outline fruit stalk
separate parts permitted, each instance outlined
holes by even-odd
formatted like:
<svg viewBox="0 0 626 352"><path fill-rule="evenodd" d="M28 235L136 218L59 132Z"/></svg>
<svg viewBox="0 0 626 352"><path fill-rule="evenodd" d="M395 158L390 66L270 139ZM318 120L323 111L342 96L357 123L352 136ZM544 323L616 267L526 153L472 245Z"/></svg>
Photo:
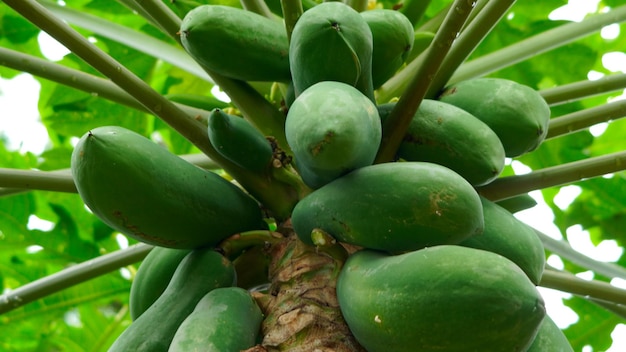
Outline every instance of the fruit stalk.
<svg viewBox="0 0 626 352"><path fill-rule="evenodd" d="M614 74L608 75L596 80L585 80L553 87L541 90L539 92L549 105L553 106L578 100L584 98L617 90L626 88L626 73L618 73Z"/></svg>
<svg viewBox="0 0 626 352"><path fill-rule="evenodd" d="M595 280L590 281L579 278L572 274L555 270L546 269L539 284L540 286L567 292L585 297L589 297L619 304L626 304L626 290L613 286L608 283Z"/></svg>
<svg viewBox="0 0 626 352"><path fill-rule="evenodd" d="M281 0L281 5L285 27L287 33L287 37L290 42L291 38L291 35L293 31L295 24L302 14L304 10L303 9L302 2L298 0Z"/></svg>
<svg viewBox="0 0 626 352"><path fill-rule="evenodd" d="M586 109L577 111L551 119L549 123L549 127L546 139L556 137L581 130L587 128L596 124L622 118L626 116L626 100L617 100L612 102Z"/></svg>

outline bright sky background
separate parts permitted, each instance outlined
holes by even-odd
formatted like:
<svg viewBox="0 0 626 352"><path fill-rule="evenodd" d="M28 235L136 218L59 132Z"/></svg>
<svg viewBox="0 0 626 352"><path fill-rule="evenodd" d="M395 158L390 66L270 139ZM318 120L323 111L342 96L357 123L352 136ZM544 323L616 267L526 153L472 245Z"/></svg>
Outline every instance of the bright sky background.
<svg viewBox="0 0 626 352"><path fill-rule="evenodd" d="M8 149L28 151L38 154L45 150L48 139L45 127L41 124L37 107L39 83L28 74L21 74L8 81L0 77L0 135L9 136ZM618 247L614 241L605 241L596 247L592 244L588 232L584 231L577 225L567 230L566 236L575 249L599 261L616 261L622 255L622 249ZM552 212L541 198L539 191L530 193L540 203L534 208L517 214L520 219L555 239L562 239L562 235L553 223ZM576 314L562 303L562 299L571 296L562 292L540 288L546 302L548 313L560 327L564 328L573 323L578 319ZM556 10L549 16L552 20L561 19L579 21L588 13L595 12L599 0L570 0L568 5ZM59 60L68 51L45 34L40 34L39 39L44 55L54 61ZM603 56L603 64L609 71L626 73L626 52L612 52ZM604 352L626 352L626 325L619 324L613 332L614 343L610 349ZM554 201L564 210L580 192L580 188L573 186L563 188ZM604 27L601 33L606 40L613 39L620 35L618 25ZM528 173L530 169L515 160L512 165L517 174ZM563 268L563 264L558 256L553 255L548 258L548 263L557 268ZM603 124L592 127L592 133L601 134L607 126ZM589 79L597 79L603 76L598 72L589 72ZM626 280L614 280L613 284L626 288ZM585 279L593 279L593 274L589 272L578 275ZM582 352L593 352L588 346Z"/></svg>

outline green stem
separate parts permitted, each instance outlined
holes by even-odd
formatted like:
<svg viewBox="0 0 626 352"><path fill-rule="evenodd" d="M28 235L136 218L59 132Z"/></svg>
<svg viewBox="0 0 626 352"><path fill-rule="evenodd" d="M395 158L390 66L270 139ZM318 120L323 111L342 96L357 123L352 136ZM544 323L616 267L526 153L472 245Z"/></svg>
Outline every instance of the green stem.
<svg viewBox="0 0 626 352"><path fill-rule="evenodd" d="M302 1L298 0L281 0L281 5L284 22L287 35L289 42L291 39L291 35L296 23L302 14L304 10L303 11Z"/></svg>
<svg viewBox="0 0 626 352"><path fill-rule="evenodd" d="M539 92L549 105L553 106L578 100L584 98L626 88L626 73L621 73L617 74L612 74L596 80L585 80L541 90Z"/></svg>
<svg viewBox="0 0 626 352"><path fill-rule="evenodd" d="M402 6L397 10L406 16L415 28L422 18L432 0L406 0L402 2Z"/></svg>
<svg viewBox="0 0 626 352"><path fill-rule="evenodd" d="M273 20L277 20L277 16L270 10L265 1L261 0L239 0L243 8L248 11L253 12Z"/></svg>
<svg viewBox="0 0 626 352"><path fill-rule="evenodd" d="M358 12L362 12L367 10L368 2L368 0L344 0L344 3L352 8Z"/></svg>
<svg viewBox="0 0 626 352"><path fill-rule="evenodd" d="M116 0L120 3L125 6L130 10L138 14L145 19L151 24L156 27L165 32L166 30L153 18L134 0ZM37 0L39 1L43 3L42 0ZM44 0L47 1L49 0Z"/></svg>
<svg viewBox="0 0 626 352"><path fill-rule="evenodd" d="M504 177L495 180L491 183L477 189L480 194L493 201L501 200L532 191L550 187L559 186L583 180L589 178L605 175L611 173L622 171L626 168L626 150L601 156L595 157L537 170L527 174Z"/></svg>
<svg viewBox="0 0 626 352"><path fill-rule="evenodd" d="M626 306L623 305L596 299L588 297L586 297L586 299L595 304L615 314L619 317L626 320Z"/></svg>
<svg viewBox="0 0 626 352"><path fill-rule="evenodd" d="M574 294L599 300L621 304L626 304L626 290L615 287L605 282L595 280L589 281L579 278L570 273L557 271L556 270L546 269L538 286L540 286Z"/></svg>
<svg viewBox="0 0 626 352"><path fill-rule="evenodd" d="M457 35L471 11L471 4L464 0L455 0L440 29L436 34L430 47L426 52L424 59L418 70L411 80L408 86L386 120L383 127L383 135L380 148L375 161L377 163L392 161L412 119L426 93L444 58L447 54Z"/></svg>
<svg viewBox="0 0 626 352"><path fill-rule="evenodd" d="M181 19L169 8L165 4L163 0L132 0L144 11L142 12L150 17L143 17L150 21L154 21L164 32L168 34L180 44L180 38L177 34L180 28L180 23Z"/></svg>
<svg viewBox="0 0 626 352"><path fill-rule="evenodd" d="M451 84L465 80L486 75L553 49L567 44L598 31L608 25L621 22L626 20L626 5L616 7L605 13L589 17L582 21L565 24L516 43L492 53L483 56L460 66L456 73L451 77L448 83Z"/></svg>
<svg viewBox="0 0 626 352"><path fill-rule="evenodd" d="M554 118L549 121L549 127L546 139L553 138L562 135L578 131L596 124L622 118L626 116L626 100L618 100L613 102L587 109L577 111L558 117Z"/></svg>
<svg viewBox="0 0 626 352"><path fill-rule="evenodd" d="M153 247L146 244L140 243L118 251L100 256L96 258L69 267L51 275L49 275L10 291L0 296L0 315L36 300L86 281L140 261L146 256Z"/></svg>
<svg viewBox="0 0 626 352"><path fill-rule="evenodd" d="M244 251L252 247L259 246L268 247L275 244L285 238L281 233L267 230L254 230L235 234L223 240L217 247L222 254L231 260L235 260Z"/></svg>

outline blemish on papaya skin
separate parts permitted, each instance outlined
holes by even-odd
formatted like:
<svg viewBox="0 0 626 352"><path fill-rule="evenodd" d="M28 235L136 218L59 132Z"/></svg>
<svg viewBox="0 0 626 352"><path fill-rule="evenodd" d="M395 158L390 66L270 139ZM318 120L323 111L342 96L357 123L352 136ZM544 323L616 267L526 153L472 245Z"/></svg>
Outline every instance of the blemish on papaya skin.
<svg viewBox="0 0 626 352"><path fill-rule="evenodd" d="M332 139L335 135L336 134L332 131L328 131L324 136L324 138L316 144L311 147L310 150L311 155L316 156L322 152L324 148L324 146L331 143Z"/></svg>
<svg viewBox="0 0 626 352"><path fill-rule="evenodd" d="M442 216L445 210L445 206L441 207L457 198L455 194L447 192L441 191L439 192L435 192L430 194L429 199L430 204L430 208L433 214L437 216Z"/></svg>
<svg viewBox="0 0 626 352"><path fill-rule="evenodd" d="M119 219L122 226L130 231L135 237L144 239L149 242L154 243L166 247L174 247L180 244L182 242L177 240L171 239L166 239L159 237L157 237L147 234L139 229L136 225L130 224L127 218L123 214L120 210L113 211L113 216Z"/></svg>

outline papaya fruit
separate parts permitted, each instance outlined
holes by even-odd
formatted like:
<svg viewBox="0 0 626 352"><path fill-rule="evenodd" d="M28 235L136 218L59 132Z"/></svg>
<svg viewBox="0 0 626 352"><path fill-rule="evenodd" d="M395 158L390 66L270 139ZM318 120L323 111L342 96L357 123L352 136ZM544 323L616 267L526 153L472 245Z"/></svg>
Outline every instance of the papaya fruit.
<svg viewBox="0 0 626 352"><path fill-rule="evenodd" d="M511 213L514 213L535 207L537 204L536 200L533 197L526 193L512 197L496 201L496 205L497 204L505 209Z"/></svg>
<svg viewBox="0 0 626 352"><path fill-rule="evenodd" d="M181 324L175 334L168 351L173 352L223 352L247 350L255 345L259 334L263 315L259 307L251 295L247 290L237 287L225 287L215 289L206 294L198 303L193 311Z"/></svg>
<svg viewBox="0 0 626 352"><path fill-rule="evenodd" d="M129 296L129 308L131 319L135 320L156 301L163 292L169 283L176 269L181 261L191 250L185 249L177 249L162 247L154 247L141 263L132 281Z"/></svg>
<svg viewBox="0 0 626 352"><path fill-rule="evenodd" d="M227 77L245 81L271 81L288 82L291 78L289 63L289 44L286 31L282 23L252 12L237 8L221 5L201 5L188 12L182 21L179 33L183 47L194 59L207 68Z"/></svg>
<svg viewBox="0 0 626 352"><path fill-rule="evenodd" d="M315 229L323 230L338 241L367 248L393 252L410 251L429 246L444 244L455 244L469 237L480 234L483 230L484 219L480 199L473 187L463 178L448 168L436 164L423 162L395 162L372 165L360 168L327 184L304 197L294 208L291 219L294 230L303 243L313 244L310 233Z"/></svg>
<svg viewBox="0 0 626 352"><path fill-rule="evenodd" d="M355 88L345 83L324 80L311 86L295 99L288 111L285 126L285 132L288 143L293 152L296 164L304 181L309 187L317 188L355 169L372 164L378 150L382 136L381 122L375 104Z"/></svg>
<svg viewBox="0 0 626 352"><path fill-rule="evenodd" d="M546 136L551 112L549 106L540 94L532 88L514 81L500 78L477 78L456 83L446 88L437 99L461 108L465 110L487 124L499 137L504 147L507 157L513 158L534 150L539 146Z"/></svg>
<svg viewBox="0 0 626 352"><path fill-rule="evenodd" d="M405 63L412 49L415 38L414 30L410 21L405 15L398 11L380 8L367 11L360 12L361 16L364 18L372 33L373 46L372 59L372 76L373 88L376 89L393 76L398 69Z"/></svg>
<svg viewBox="0 0 626 352"><path fill-rule="evenodd" d="M447 167L458 173L474 186L483 185L489 183L499 176L505 166L505 151L497 135L484 123L469 113L453 105L434 100L424 99L421 103L412 120L397 152L397 156L408 161L424 161L436 163ZM378 107L383 124L395 103L388 103Z"/></svg>
<svg viewBox="0 0 626 352"><path fill-rule="evenodd" d="M210 142L217 152L227 159L241 167L252 172L258 173L265 172L269 169L273 158L273 150L271 144L260 131L249 122L243 118L236 116L230 115L219 109L215 109L210 112L208 123L208 135Z"/></svg>
<svg viewBox="0 0 626 352"><path fill-rule="evenodd" d="M208 292L221 287L230 287L236 285L236 273L232 263L219 253L210 248L200 248L193 250L183 258L176 269L167 287L155 302L120 334L110 348L108 352L154 352L167 351L179 326L195 308L197 304Z"/></svg>
<svg viewBox="0 0 626 352"><path fill-rule="evenodd" d="M530 346L545 315L544 301L537 289L517 265L502 256L486 251L453 245L441 245L422 249L394 256L371 250L361 250L350 256L341 270L337 283L337 296L342 314L358 342L369 352L436 352L482 352L491 351L524 352Z"/></svg>
<svg viewBox="0 0 626 352"><path fill-rule="evenodd" d="M184 160L139 134L124 128L115 126L106 126L93 129L82 136L72 153L71 170L79 195L92 212L112 228L139 241L163 247L188 249L204 246L213 246L226 237L239 232L267 228L262 212L256 201L236 186L214 173L202 169Z"/></svg>
<svg viewBox="0 0 626 352"><path fill-rule="evenodd" d="M469 238L459 243L462 246L486 250L499 254L509 259L518 265L527 275L534 284L538 285L543 273L545 265L545 252L543 244L532 228L518 219L505 209L493 202L481 196L481 202L483 207L484 221L484 229L482 234Z"/></svg>
<svg viewBox="0 0 626 352"><path fill-rule="evenodd" d="M572 352L574 351L566 336L565 336L563 332L548 315L546 315L532 344L526 352Z"/></svg>
<svg viewBox="0 0 626 352"><path fill-rule="evenodd" d="M372 58L373 44L372 33L364 18L354 9L342 2L323 2L303 13L294 26L289 47L289 60L296 97L313 84L323 81L336 81L345 83L355 87L374 102L372 75Z"/></svg>

